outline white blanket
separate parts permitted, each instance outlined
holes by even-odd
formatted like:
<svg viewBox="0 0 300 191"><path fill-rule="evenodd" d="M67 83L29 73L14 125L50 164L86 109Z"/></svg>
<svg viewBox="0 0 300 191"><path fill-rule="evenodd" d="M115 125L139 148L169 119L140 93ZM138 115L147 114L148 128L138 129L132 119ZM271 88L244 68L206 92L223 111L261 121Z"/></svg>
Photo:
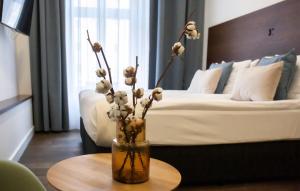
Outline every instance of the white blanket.
<svg viewBox="0 0 300 191"><path fill-rule="evenodd" d="M195 94L184 91L164 91L164 97L162 101L158 103L154 102L153 106L146 117L147 129L147 138L152 145L194 145L217 144L269 141L276 140L288 140L300 138L300 99L291 100L260 102L243 102L230 100L230 94ZM103 95L98 94L91 90L87 90L80 93L80 104L81 114L87 133L98 146L110 146L115 134L115 122L110 121L106 114L110 107ZM141 112L141 107L137 109Z"/></svg>

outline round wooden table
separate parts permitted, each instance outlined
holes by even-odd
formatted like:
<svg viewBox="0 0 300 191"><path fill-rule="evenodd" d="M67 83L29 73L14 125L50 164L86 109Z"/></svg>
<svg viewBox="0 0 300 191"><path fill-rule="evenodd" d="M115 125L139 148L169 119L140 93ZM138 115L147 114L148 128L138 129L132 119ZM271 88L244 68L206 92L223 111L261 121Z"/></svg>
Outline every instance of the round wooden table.
<svg viewBox="0 0 300 191"><path fill-rule="evenodd" d="M162 191L175 189L180 183L181 176L177 169L162 161L150 158L150 177L147 182L139 184L125 184L112 180L111 158L111 154L92 154L90 155L84 155L71 158L61 161L50 168L47 173L47 178L50 184L57 189L63 191L99 191L103 190L122 191L141 191L160 190Z"/></svg>

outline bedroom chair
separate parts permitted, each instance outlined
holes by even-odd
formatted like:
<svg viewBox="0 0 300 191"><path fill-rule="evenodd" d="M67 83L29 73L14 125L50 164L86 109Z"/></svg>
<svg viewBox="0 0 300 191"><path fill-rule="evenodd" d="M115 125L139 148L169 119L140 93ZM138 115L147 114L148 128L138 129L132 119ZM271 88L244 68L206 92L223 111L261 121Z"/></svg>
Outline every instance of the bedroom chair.
<svg viewBox="0 0 300 191"><path fill-rule="evenodd" d="M10 161L1 161L0 159L0 190L11 191L47 191L45 188L35 175L26 167L16 162Z"/></svg>

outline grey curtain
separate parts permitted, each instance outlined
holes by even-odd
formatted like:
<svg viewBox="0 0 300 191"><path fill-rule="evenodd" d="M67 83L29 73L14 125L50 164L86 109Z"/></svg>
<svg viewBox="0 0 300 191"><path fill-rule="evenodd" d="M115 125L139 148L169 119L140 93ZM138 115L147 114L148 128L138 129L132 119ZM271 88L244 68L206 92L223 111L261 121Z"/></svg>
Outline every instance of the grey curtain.
<svg viewBox="0 0 300 191"><path fill-rule="evenodd" d="M150 21L150 43L149 88L153 88L162 71L165 67L170 56L172 44L176 42L181 31L187 21L192 20L196 21L202 35L199 40L185 40L184 45L186 49L184 56L180 59L177 59L160 85L165 89L186 89L189 85L193 76L194 72L202 66L203 33L204 21L204 0L151 0ZM188 20L189 15L195 10L194 14Z"/></svg>
<svg viewBox="0 0 300 191"><path fill-rule="evenodd" d="M32 80L33 102L34 127L36 131L65 131L69 129L68 111L67 88L65 45L64 4L64 0L35 0L32 24L31 28L30 43L31 70Z"/></svg>

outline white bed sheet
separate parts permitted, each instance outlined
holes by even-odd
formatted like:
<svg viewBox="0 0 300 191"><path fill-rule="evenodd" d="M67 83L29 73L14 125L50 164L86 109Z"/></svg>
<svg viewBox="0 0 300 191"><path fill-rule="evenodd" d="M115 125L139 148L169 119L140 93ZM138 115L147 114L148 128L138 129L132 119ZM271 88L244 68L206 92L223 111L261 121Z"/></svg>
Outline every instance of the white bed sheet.
<svg viewBox="0 0 300 191"><path fill-rule="evenodd" d="M158 103L154 103L146 118L147 127L146 134L147 138L152 145L197 145L220 144L236 143L270 141L277 140L287 140L300 139L300 99L260 102L236 101L230 100L230 94L196 94L185 91L164 91L164 97L162 101ZM105 100L103 95L98 94L91 90L85 90L80 93L80 111L87 133L98 146L110 146L113 138L115 137L115 122L110 121L105 113L107 112L110 106Z"/></svg>

